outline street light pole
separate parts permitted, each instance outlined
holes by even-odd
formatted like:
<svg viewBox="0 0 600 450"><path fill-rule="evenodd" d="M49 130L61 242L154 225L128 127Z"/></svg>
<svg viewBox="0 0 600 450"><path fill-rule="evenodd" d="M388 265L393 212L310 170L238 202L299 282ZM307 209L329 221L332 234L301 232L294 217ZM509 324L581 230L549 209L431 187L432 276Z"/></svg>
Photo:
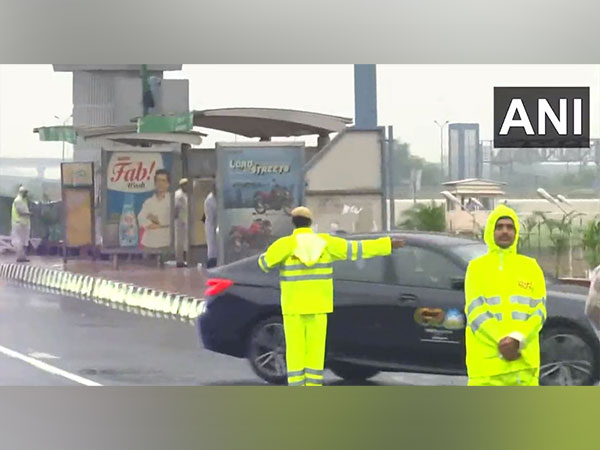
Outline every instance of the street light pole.
<svg viewBox="0 0 600 450"><path fill-rule="evenodd" d="M65 142L63 139L62 144L62 160L64 163L65 155ZM72 115L74 114L70 114L62 123L63 128L71 117L72 119ZM53 116L57 119L59 120L61 119L57 116Z"/></svg>
<svg viewBox="0 0 600 450"><path fill-rule="evenodd" d="M575 210L572 205L565 197L561 195L557 195L558 200L555 198L542 188L538 188L537 191L538 195L556 206L562 211L565 216L569 214L560 204L561 202L570 205L574 212ZM573 254L571 234L572 229L570 229L568 237L568 242L569 248L568 253L569 277L572 278L573 274Z"/></svg>
<svg viewBox="0 0 600 450"><path fill-rule="evenodd" d="M441 179L443 182L444 178L444 166L443 147L443 130L445 126L450 122L447 120L442 124L441 124L436 120L434 120L434 122L440 129L440 161Z"/></svg>

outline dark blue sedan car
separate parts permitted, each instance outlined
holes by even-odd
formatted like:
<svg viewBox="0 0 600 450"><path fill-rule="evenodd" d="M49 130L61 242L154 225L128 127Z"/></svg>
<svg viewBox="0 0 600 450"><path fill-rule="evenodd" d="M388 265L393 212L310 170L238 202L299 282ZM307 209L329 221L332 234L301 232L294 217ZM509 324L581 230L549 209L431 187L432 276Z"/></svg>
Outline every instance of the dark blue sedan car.
<svg viewBox="0 0 600 450"><path fill-rule="evenodd" d="M457 375L465 375L464 314L464 277L468 261L488 251L486 246L480 242L442 234L426 233L394 233L406 241L406 246L389 256L354 262L339 262L334 265L335 311L329 316L326 366L338 376L350 381L363 381L383 371ZM257 256L210 270L205 308L197 321L200 338L206 349L240 358L247 358L256 374L269 383L282 384L286 381L285 344L282 323L277 272L263 274L257 263ZM595 385L600 377L600 339L584 313L587 288L562 283L547 276L547 305L548 317L541 335L541 366L540 383L546 385ZM381 236L381 234L345 236L349 239L367 239Z"/></svg>

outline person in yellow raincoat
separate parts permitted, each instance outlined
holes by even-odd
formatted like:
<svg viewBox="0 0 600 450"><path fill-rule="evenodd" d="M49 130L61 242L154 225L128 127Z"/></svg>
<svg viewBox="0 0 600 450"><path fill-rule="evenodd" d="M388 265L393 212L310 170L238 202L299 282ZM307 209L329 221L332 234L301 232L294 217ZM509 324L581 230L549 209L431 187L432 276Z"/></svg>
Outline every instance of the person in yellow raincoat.
<svg viewBox="0 0 600 450"><path fill-rule="evenodd" d="M500 205L489 215L484 233L484 240L488 247L488 253L469 262L465 280L465 312L467 319L466 336L466 363L470 386L498 386L521 385L537 386L539 382L540 360L539 334L546 319L546 291L544 275L536 260L517 253L517 244L519 236L519 222L516 213L505 205Z"/></svg>
<svg viewBox="0 0 600 450"><path fill-rule="evenodd" d="M29 243L31 231L31 213L28 204L28 189L21 185L17 197L13 200L11 216L12 215L11 237L12 243L16 250L17 256L16 262L29 262L26 256L26 250Z"/></svg>
<svg viewBox="0 0 600 450"><path fill-rule="evenodd" d="M312 214L307 207L298 207L291 212L292 220L296 228L292 234L276 240L259 259L259 265L264 272L277 268L280 272L281 304L286 345L287 380L289 386L322 386L327 332L327 314L333 312L333 262L340 260L356 261L373 257L389 255L392 249L403 247L404 241L387 237L372 240L350 241L326 234L317 234L312 229Z"/></svg>

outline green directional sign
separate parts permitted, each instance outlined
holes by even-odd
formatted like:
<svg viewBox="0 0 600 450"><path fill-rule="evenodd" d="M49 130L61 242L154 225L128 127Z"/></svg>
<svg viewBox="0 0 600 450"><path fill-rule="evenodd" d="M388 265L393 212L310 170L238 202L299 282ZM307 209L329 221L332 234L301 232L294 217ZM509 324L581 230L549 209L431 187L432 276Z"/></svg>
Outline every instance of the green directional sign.
<svg viewBox="0 0 600 450"><path fill-rule="evenodd" d="M53 127L43 127L38 129L38 133L41 141L59 141L68 142L72 144L77 144L77 134L75 130L72 126L55 126Z"/></svg>
<svg viewBox="0 0 600 450"><path fill-rule="evenodd" d="M185 132L190 131L193 127L193 113L186 113L184 114L169 116L159 116L149 115L138 119L138 133L162 133Z"/></svg>

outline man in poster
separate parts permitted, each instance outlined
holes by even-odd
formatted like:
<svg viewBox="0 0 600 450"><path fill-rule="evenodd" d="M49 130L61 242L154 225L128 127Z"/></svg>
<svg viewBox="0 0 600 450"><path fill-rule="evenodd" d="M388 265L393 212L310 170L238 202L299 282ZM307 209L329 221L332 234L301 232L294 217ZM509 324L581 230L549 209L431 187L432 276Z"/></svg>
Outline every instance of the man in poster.
<svg viewBox="0 0 600 450"><path fill-rule="evenodd" d="M145 201L138 216L138 221L141 227L144 229L141 241L142 247L146 249L160 249L164 250L169 248L171 243L170 234L171 204L171 200L169 192L170 182L170 173L165 169L160 169L156 171L154 178L155 186L155 194Z"/></svg>

